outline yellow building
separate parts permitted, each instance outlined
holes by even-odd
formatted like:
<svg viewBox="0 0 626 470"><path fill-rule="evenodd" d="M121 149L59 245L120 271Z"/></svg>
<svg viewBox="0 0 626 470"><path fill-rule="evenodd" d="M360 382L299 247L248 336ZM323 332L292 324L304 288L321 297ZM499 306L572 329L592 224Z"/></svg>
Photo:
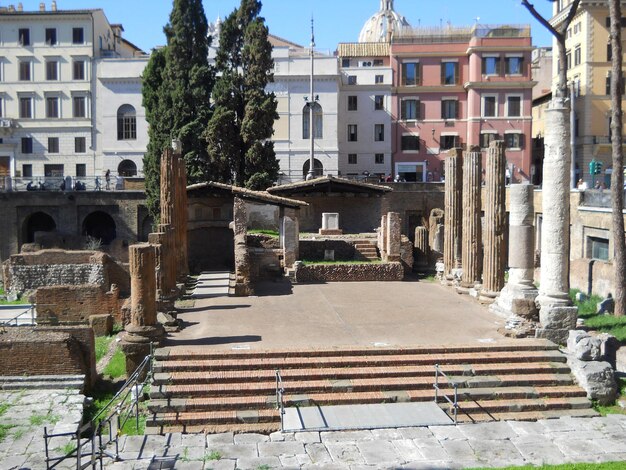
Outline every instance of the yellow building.
<svg viewBox="0 0 626 470"><path fill-rule="evenodd" d="M578 178L583 178L590 185L592 180L589 170L589 163L594 159L603 163L602 177L595 177L608 184L611 175L605 171L611 167L610 118L610 85L611 55L609 39L609 10L607 1L581 0L578 10L567 31L566 40L568 80L570 87L574 88L574 109L575 161L577 166ZM553 18L549 21L557 29L567 16L573 0L560 0L553 3ZM559 65L556 41L553 41L554 58L552 72L552 88L554 92L558 81L558 69ZM622 1L622 7L626 12L626 1ZM626 18L622 17L622 25L626 24Z"/></svg>

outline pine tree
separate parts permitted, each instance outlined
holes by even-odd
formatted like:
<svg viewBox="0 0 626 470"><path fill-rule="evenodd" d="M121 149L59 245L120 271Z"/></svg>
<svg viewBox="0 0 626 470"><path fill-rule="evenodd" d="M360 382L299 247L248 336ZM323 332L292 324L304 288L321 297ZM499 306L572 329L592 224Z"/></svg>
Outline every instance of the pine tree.
<svg viewBox="0 0 626 470"><path fill-rule="evenodd" d="M273 67L272 50L264 18L260 17L261 2L257 0L241 0L240 7L231 13L222 24L219 47L216 59L216 69L221 75L216 82L213 92L215 111L205 133L211 163L219 180L254 189L265 189L277 179L279 167L272 142L267 140L272 136L274 120L278 118L275 94L265 92L266 85L274 79L271 71Z"/></svg>
<svg viewBox="0 0 626 470"><path fill-rule="evenodd" d="M208 50L210 43L208 32L208 24L201 0L174 0L169 22L164 28L168 46L153 53L143 77L143 97L147 120L150 126L148 150L144 159L144 169L146 180L147 204L154 219L158 219L159 203L160 155L173 138L181 140L188 173L188 181L193 182L211 179L211 169L205 142L202 136L211 115L210 97L214 82L214 71L208 62Z"/></svg>

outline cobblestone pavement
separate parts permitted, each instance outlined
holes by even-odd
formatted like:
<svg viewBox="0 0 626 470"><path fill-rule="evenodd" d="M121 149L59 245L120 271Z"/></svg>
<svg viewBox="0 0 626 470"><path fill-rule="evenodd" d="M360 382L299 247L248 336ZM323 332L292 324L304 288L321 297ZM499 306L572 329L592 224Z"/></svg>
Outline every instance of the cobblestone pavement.
<svg viewBox="0 0 626 470"><path fill-rule="evenodd" d="M364 431L277 433L271 435L249 434L190 435L172 434L164 436L130 436L121 438L121 457L124 461L116 462L108 461L104 467L110 470L152 469L162 468L231 470L236 469L327 469L331 470L384 469L449 469L534 464L554 464L570 462L593 462L626 461L626 415L611 415L604 418L565 418L535 422L502 422Z"/></svg>
<svg viewBox="0 0 626 470"><path fill-rule="evenodd" d="M75 432L82 418L85 400L85 396L77 390L69 389L39 390L0 391L0 470L17 469L45 469L44 427L48 428L49 433ZM71 446L70 437L52 438L49 446L52 455L62 455L63 450ZM68 465L62 465L56 468L72 468ZM74 469L76 464L74 460Z"/></svg>

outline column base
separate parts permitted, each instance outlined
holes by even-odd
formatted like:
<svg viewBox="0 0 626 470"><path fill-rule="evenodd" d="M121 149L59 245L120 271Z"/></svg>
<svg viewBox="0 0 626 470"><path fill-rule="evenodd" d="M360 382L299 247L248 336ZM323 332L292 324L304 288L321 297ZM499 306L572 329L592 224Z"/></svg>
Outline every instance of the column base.
<svg viewBox="0 0 626 470"><path fill-rule="evenodd" d="M147 326L139 326L127 325L125 329L127 333L119 344L126 357L126 373L129 377L150 353L151 345L158 346L160 342L164 337L165 333L161 325ZM140 380L144 380L147 368L140 378Z"/></svg>
<svg viewBox="0 0 626 470"><path fill-rule="evenodd" d="M541 305L539 313L539 319L541 327L537 329L536 336L548 339L558 344L566 344L569 332L576 328L578 313L578 308L575 306L570 306L555 304Z"/></svg>
<svg viewBox="0 0 626 470"><path fill-rule="evenodd" d="M538 311L535 301L538 295L538 289L528 286L522 286L515 284L507 284L501 292L496 301L490 306L490 310L494 313L508 318L512 314L516 315L524 319L534 321L538 321Z"/></svg>
<svg viewBox="0 0 626 470"><path fill-rule="evenodd" d="M499 293L485 290L481 290L478 297L478 300L481 304L486 305L492 304L496 299L497 298Z"/></svg>
<svg viewBox="0 0 626 470"><path fill-rule="evenodd" d="M472 290L475 290L476 288L479 284L478 284L474 282L460 282L460 283L456 288L457 293L463 295L471 295Z"/></svg>

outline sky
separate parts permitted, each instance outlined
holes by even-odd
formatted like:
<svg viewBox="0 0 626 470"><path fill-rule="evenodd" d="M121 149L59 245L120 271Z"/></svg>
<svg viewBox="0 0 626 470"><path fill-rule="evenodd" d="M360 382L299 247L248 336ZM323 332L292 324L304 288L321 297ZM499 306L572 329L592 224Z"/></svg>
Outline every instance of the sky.
<svg viewBox="0 0 626 470"><path fill-rule="evenodd" d="M367 19L379 9L380 0L263 0L262 16L266 18L270 33L305 46L310 43L310 20L312 13L315 19L315 29L316 49L332 53L340 42L356 42L360 31ZM533 44L539 46L551 45L551 36L517 0L395 0L394 9L406 18L412 26L436 26L450 22L453 26L468 26L477 22L481 24L531 24ZM125 29L124 37L147 52L157 46L165 44L163 26L167 23L173 2L169 0L57 0L58 9L75 9L102 8L110 23L122 23ZM239 0L203 0L206 16L211 23L219 16L223 19L239 4ZM551 15L552 3L548 0L534 0L535 8L548 19ZM25 11L38 10L40 0L21 0ZM0 6L17 4L19 0L0 0ZM44 0L49 10L51 0Z"/></svg>

